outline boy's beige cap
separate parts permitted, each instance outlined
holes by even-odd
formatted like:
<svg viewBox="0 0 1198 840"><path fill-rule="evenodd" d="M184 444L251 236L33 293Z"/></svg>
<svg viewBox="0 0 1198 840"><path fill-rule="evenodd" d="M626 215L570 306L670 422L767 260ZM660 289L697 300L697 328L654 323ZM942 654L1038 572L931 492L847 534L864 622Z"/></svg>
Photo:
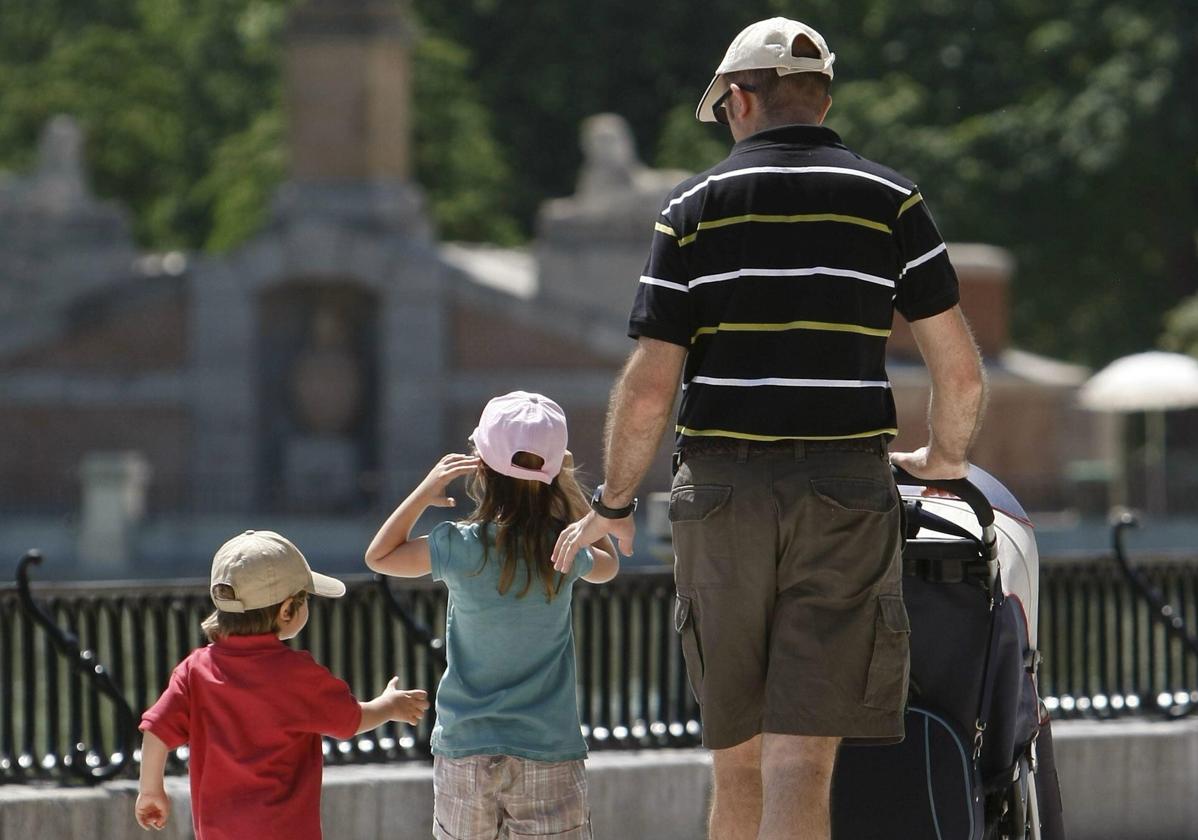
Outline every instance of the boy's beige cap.
<svg viewBox="0 0 1198 840"><path fill-rule="evenodd" d="M779 76L802 72L817 72L832 78L835 54L830 51L824 38L818 31L801 22L781 17L776 17L752 24L740 32L731 44L702 98L696 111L696 118L703 122L717 122L712 106L728 90L728 82L721 76L732 72L755 69L775 69ZM819 53L819 58L795 57L792 53L794 40L800 36L805 36L814 44Z"/></svg>
<svg viewBox="0 0 1198 840"><path fill-rule="evenodd" d="M341 581L312 571L303 555L293 543L275 532L250 530L225 542L215 554L211 572L210 592L218 610L237 613L273 606L302 590L326 597L341 597L347 591ZM237 599L217 599L214 590L219 583L231 586L237 595Z"/></svg>

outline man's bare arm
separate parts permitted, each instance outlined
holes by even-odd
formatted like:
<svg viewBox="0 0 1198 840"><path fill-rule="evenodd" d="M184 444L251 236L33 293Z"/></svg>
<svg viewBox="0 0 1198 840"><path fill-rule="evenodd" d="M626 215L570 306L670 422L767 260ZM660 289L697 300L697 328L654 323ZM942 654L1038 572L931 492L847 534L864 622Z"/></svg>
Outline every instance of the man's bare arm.
<svg viewBox="0 0 1198 840"><path fill-rule="evenodd" d="M959 305L940 314L911 323L912 332L931 376L931 395L928 412L929 440L926 446L912 453L893 453L891 461L914 475L924 478L963 478L968 470L968 452L979 431L985 399L985 379L979 353Z"/></svg>
<svg viewBox="0 0 1198 840"><path fill-rule="evenodd" d="M628 505L652 462L670 417L686 354L686 348L662 341L641 337L614 387L609 407L605 436L605 481L602 501L607 507L618 508ZM607 519L592 511L561 531L554 550L552 563L562 573L568 572L578 549L610 535L614 537L619 551L627 556L632 552L635 526L631 515L620 519Z"/></svg>
<svg viewBox="0 0 1198 840"><path fill-rule="evenodd" d="M649 468L670 419L687 351L681 346L658 340L641 337L612 391L605 431L605 476L603 502L610 507L622 507L630 502Z"/></svg>

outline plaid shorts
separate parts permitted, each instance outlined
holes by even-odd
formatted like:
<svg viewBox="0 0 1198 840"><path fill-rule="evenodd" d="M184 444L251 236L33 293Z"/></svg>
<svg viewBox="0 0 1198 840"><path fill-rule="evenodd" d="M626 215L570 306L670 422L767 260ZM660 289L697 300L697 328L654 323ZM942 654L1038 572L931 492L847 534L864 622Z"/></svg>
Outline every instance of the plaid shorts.
<svg viewBox="0 0 1198 840"><path fill-rule="evenodd" d="M439 840L485 840L551 837L561 840L592 840L587 793L587 782L583 760L548 762L503 755L475 755L462 758L434 757L434 790L435 794L433 836Z"/></svg>

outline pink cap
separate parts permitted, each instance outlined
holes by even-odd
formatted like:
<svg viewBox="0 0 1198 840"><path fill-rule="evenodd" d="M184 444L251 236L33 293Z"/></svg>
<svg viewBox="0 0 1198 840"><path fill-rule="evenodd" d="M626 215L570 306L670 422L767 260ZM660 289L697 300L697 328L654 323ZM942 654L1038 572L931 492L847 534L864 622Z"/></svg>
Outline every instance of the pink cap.
<svg viewBox="0 0 1198 840"><path fill-rule="evenodd" d="M550 484L560 472L564 459L568 441L565 414L557 403L540 394L516 391L490 400L484 409L478 425L470 437L483 461L493 470L509 477L539 481ZM544 462L540 470L525 469L514 464L513 459L518 452L526 452L539 456Z"/></svg>

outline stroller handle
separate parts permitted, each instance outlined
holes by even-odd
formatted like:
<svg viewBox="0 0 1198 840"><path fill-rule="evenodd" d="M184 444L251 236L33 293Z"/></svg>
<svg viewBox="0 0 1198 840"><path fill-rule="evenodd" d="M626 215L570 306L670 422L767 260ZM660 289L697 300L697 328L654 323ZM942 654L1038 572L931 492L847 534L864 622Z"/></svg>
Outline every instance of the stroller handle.
<svg viewBox="0 0 1198 840"><path fill-rule="evenodd" d="M967 478L945 480L941 479L925 479L917 477L897 466L891 466L897 483L928 487L946 491L955 495L967 504L977 517L982 530L982 539L993 561L997 555L997 537L994 525L995 519L994 509L985 494Z"/></svg>

